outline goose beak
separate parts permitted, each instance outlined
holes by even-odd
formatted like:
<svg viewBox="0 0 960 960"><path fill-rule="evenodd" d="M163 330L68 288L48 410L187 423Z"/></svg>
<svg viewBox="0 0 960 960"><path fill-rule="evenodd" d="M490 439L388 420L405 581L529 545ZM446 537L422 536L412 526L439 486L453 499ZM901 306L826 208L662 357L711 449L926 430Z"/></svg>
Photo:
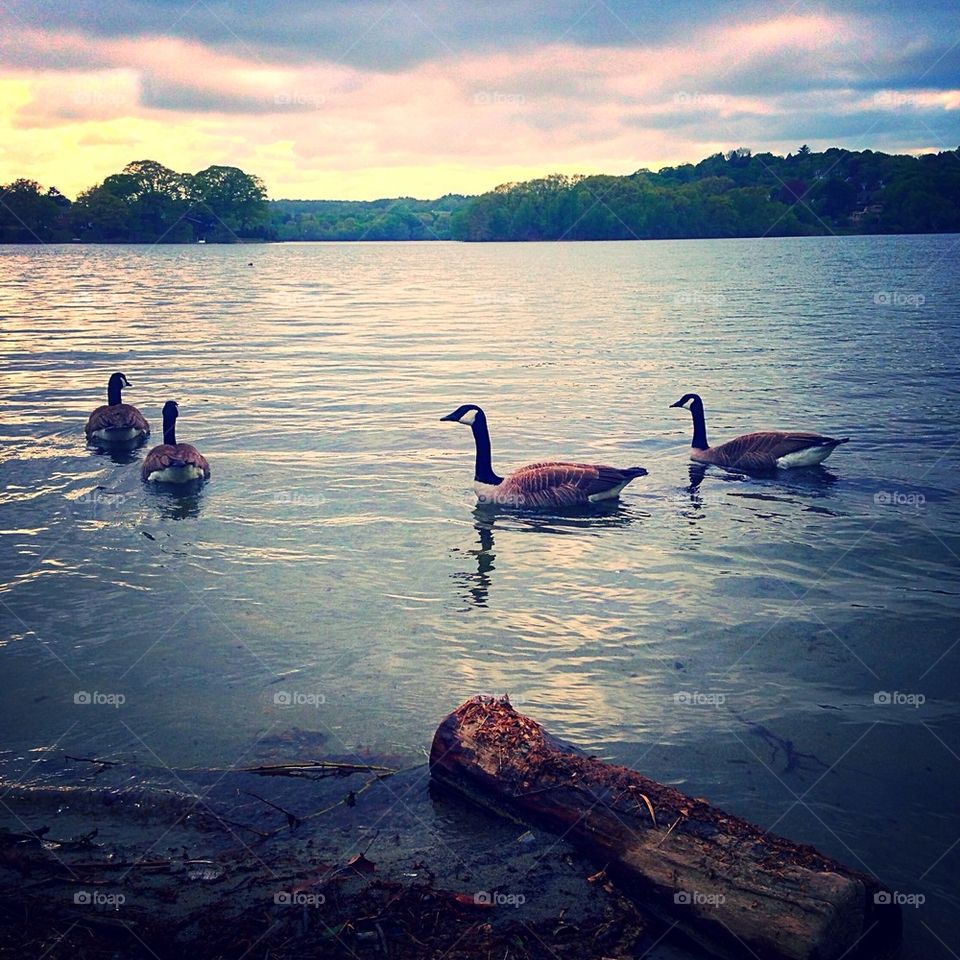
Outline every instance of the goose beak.
<svg viewBox="0 0 960 960"><path fill-rule="evenodd" d="M459 422L459 418L455 414L455 412L444 416L440 418L440 422L446 422L444 421L455 422Z"/></svg>

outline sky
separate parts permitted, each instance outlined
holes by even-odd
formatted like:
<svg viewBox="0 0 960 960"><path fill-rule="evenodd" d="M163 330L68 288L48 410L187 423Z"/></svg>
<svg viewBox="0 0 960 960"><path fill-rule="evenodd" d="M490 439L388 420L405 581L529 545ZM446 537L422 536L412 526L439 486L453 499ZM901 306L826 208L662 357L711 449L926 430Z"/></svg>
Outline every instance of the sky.
<svg viewBox="0 0 960 960"><path fill-rule="evenodd" d="M192 0L0 0L0 184L25 176L73 196L134 160L153 159L184 173L215 164L236 166L262 177L272 198L365 199L483 192L500 184L558 172L623 174L686 162L741 146L785 154L803 144L908 153L955 149L960 145L960 2L882 0L674 2L654 0Z"/></svg>

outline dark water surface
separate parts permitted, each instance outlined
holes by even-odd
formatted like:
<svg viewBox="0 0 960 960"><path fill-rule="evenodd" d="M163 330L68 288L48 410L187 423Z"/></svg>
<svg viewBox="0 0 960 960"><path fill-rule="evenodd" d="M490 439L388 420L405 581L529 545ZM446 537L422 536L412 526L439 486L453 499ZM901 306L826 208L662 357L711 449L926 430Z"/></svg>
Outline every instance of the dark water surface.
<svg viewBox="0 0 960 960"><path fill-rule="evenodd" d="M0 587L3 775L28 782L39 751L130 756L158 766L231 765L255 761L271 738L320 736L333 754L362 748L421 758L439 719L471 693L502 692L557 734L875 874L921 906L905 906L910 958L960 954L960 520L956 472L960 351L958 236L539 245L370 244L239 247L0 247ZM529 517L475 511L470 431L437 420L463 401L483 404L491 425L496 467L553 457L645 466L651 474L628 487L619 506L587 516ZM87 449L81 427L115 369L134 382L123 398L141 407L159 437L162 401L180 401L180 439L196 443L212 463L213 482L185 501L144 489L137 461ZM760 479L689 470L690 414L667 406L690 389L703 393L712 442L771 426L851 436L822 469Z"/></svg>

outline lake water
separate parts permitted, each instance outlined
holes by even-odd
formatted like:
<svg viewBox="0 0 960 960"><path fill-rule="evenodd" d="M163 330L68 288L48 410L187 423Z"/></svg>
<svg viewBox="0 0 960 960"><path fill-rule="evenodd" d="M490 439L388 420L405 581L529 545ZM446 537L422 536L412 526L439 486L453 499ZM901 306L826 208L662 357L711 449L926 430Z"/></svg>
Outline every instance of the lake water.
<svg viewBox="0 0 960 960"><path fill-rule="evenodd" d="M44 751L136 757L159 766L246 764L271 737L322 735L333 754L366 748L421 760L439 720L472 693L502 692L557 734L870 872L923 905L905 907L909 958L960 953L960 508L957 501L957 401L960 394L960 240L958 236L520 245L386 244L169 247L0 247L0 404L0 649L3 776L30 782L32 761ZM497 468L551 457L644 466L650 473L627 488L618 507L588 516L515 516L475 511L470 431L438 419L464 401L486 407ZM161 403L179 400L178 436L208 455L214 478L196 498L178 499L146 489L139 480L140 449L126 461L86 448L82 425L116 369L133 381L123 398L144 410L159 443ZM821 469L756 480L716 471L689 473L690 414L668 405L692 389L703 394L712 443L755 429L785 427L852 437ZM123 697L123 704L75 703L78 692Z"/></svg>

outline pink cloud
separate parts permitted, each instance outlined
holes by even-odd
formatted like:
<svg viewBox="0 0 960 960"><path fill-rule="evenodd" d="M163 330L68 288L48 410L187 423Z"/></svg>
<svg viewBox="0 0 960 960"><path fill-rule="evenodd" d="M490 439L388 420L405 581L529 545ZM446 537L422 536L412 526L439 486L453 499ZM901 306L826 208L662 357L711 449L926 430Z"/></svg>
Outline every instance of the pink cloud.
<svg viewBox="0 0 960 960"><path fill-rule="evenodd" d="M477 168L540 167L543 171L578 164L590 171L605 163L613 173L685 159L741 143L728 140L750 119L760 132L766 123L793 115L864 110L864 94L839 85L861 58L871 56L871 35L864 25L850 16L801 14L691 31L687 43L594 47L557 43L519 51L447 56L389 73L325 62L294 64L215 50L196 42L165 36L92 40L72 34L25 31L15 43L0 37L0 57L8 66L2 77L24 79L31 96L17 107L11 125L22 130L79 129L77 146L116 144L118 119L137 124L138 153L156 137L159 151L170 138L208 152L204 162L263 163L268 181L298 183L311 173L459 165ZM904 109L959 109L958 93L914 92ZM753 89L752 79L769 75L773 65L778 76L791 71L805 81L800 90Z"/></svg>

